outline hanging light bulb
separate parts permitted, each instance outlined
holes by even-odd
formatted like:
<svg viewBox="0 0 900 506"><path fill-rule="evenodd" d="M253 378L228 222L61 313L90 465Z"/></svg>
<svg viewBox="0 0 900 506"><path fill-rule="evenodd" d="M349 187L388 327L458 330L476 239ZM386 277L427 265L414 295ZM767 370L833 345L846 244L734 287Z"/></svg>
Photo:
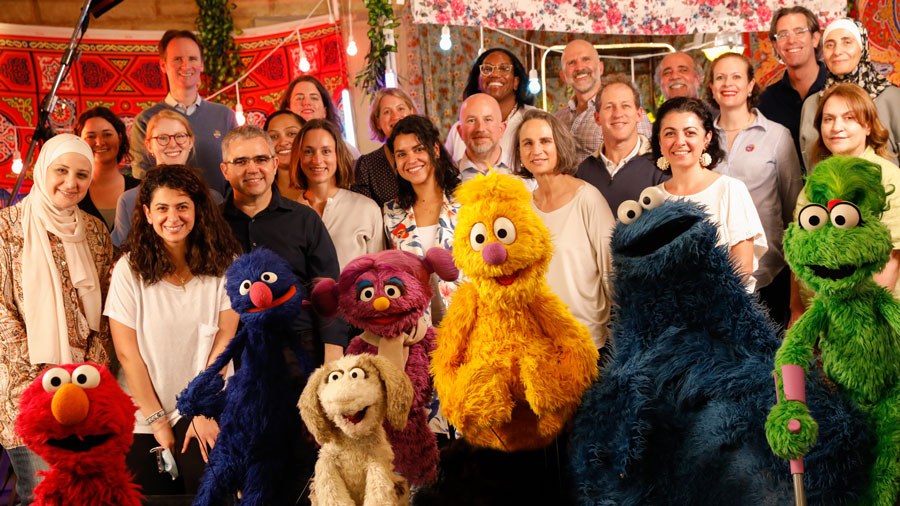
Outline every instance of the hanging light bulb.
<svg viewBox="0 0 900 506"><path fill-rule="evenodd" d="M534 95L538 94L541 90L541 85L538 74L537 70L534 68L532 68L529 73L529 79L527 87L529 92Z"/></svg>
<svg viewBox="0 0 900 506"><path fill-rule="evenodd" d="M384 78L385 88L397 88L397 79L396 74L393 70L389 69L385 72Z"/></svg>
<svg viewBox="0 0 900 506"><path fill-rule="evenodd" d="M353 56L357 54L358 50L357 46L352 34L351 34L349 38L349 41L347 46L346 51L348 55Z"/></svg>
<svg viewBox="0 0 900 506"><path fill-rule="evenodd" d="M311 67L310 63L305 53L301 48L300 54L300 58L298 67L301 73L305 73L309 71Z"/></svg>
<svg viewBox="0 0 900 506"><path fill-rule="evenodd" d="M440 49L444 51L449 51L452 46L452 41L450 37L450 30L448 26L444 26L442 29L439 45Z"/></svg>
<svg viewBox="0 0 900 506"><path fill-rule="evenodd" d="M235 87L236 93L235 119L238 126L243 126L246 122L246 117L244 113L240 98L240 94L239 87L240 85L238 81Z"/></svg>
<svg viewBox="0 0 900 506"><path fill-rule="evenodd" d="M17 146L13 154L13 158L12 165L11 169L14 174L19 174L23 169L23 162L19 151Z"/></svg>

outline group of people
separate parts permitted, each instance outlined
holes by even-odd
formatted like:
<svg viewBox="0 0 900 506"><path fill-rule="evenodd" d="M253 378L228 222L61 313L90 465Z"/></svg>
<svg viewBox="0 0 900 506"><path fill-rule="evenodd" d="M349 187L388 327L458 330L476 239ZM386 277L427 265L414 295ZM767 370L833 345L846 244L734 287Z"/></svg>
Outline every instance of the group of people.
<svg viewBox="0 0 900 506"><path fill-rule="evenodd" d="M46 365L89 360L115 369L120 384L136 401L135 442L127 461L145 495L192 494L203 471L204 449L214 445L218 428L212 418L183 419L175 407L175 396L222 351L239 324L224 289L224 272L237 255L264 246L286 259L304 284L323 277L337 278L341 268L357 256L393 247L419 254L434 246L452 249L459 203L453 197L457 185L492 170L518 177L532 192L534 210L553 234L554 255L546 277L551 288L589 330L597 348L605 347L610 319L610 237L619 205L653 186L664 198L692 200L705 205L736 265L775 323L784 328L803 311L801 289L793 282L781 248L782 233L803 201L803 175L830 154L860 156L881 165L884 185L898 185L897 146L900 135L900 90L878 74L869 60L867 30L857 21L840 18L821 31L817 18L803 6L776 11L769 32L776 54L786 67L784 78L760 93L751 59L729 52L711 62L705 74L690 55L678 52L665 56L656 70L656 81L666 99L650 124L633 81L622 75L603 76L603 64L591 43L575 39L563 50L561 76L575 94L555 115L534 107L525 69L514 53L502 48L487 49L474 60L456 122L444 136L401 88L382 89L373 97L369 121L373 138L384 144L362 156L345 141L337 109L325 87L312 76L299 76L286 88L280 108L261 127L237 126L230 108L201 99L198 89L203 68L202 44L192 32L169 30L159 43L160 66L168 81L169 95L136 117L129 136L122 121L108 109L98 106L79 115L74 135L60 134L44 144L35 166L33 190L18 204L0 211L2 289L0 293L0 440L10 456L25 505L44 463L14 434L18 397ZM304 356L319 364L340 357L354 332L348 325L303 311L293 323L295 340L283 344L298 397L302 386ZM893 291L900 271L900 195L894 193L884 219L897 246L878 281ZM435 293L427 315L437 327L458 283L432 279ZM166 447L174 454L182 477L174 481L158 473L150 448Z"/></svg>

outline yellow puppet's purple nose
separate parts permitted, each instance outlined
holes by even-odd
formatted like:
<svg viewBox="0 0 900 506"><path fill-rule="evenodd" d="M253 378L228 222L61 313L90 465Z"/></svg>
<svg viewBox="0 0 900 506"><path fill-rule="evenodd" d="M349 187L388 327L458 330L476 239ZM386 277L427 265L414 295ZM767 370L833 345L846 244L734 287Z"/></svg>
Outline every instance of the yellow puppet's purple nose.
<svg viewBox="0 0 900 506"><path fill-rule="evenodd" d="M54 395L51 402L51 411L55 419L62 425L69 426L79 423L87 417L89 411L90 403L87 395L81 387L73 384L66 384L57 391Z"/></svg>
<svg viewBox="0 0 900 506"><path fill-rule="evenodd" d="M373 307L378 311L384 311L390 307L390 300L383 296L379 297L373 301Z"/></svg>

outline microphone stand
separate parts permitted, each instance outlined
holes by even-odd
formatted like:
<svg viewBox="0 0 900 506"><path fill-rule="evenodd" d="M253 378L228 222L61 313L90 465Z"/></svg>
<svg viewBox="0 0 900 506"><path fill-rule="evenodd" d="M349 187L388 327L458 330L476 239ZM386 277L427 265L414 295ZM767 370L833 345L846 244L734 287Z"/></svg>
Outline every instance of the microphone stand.
<svg viewBox="0 0 900 506"><path fill-rule="evenodd" d="M66 77L78 54L78 47L88 27L89 19L89 13L92 0L85 0L81 13L68 46L62 57L60 66L54 83L50 91L42 100L34 133L23 163L23 169L18 176L7 205L12 206L15 202L27 172L31 166L38 143L47 140L55 135L49 121L50 115L56 106L58 89Z"/></svg>

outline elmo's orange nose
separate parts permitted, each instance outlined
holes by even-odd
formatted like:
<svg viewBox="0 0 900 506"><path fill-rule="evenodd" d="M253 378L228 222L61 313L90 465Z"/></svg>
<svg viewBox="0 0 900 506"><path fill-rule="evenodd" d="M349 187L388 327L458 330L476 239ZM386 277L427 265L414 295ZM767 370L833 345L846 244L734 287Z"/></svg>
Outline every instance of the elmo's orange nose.
<svg viewBox="0 0 900 506"><path fill-rule="evenodd" d="M90 402L86 394L82 388L73 384L66 384L55 393L51 402L51 411L55 419L62 425L69 426L79 423L87 417L89 410Z"/></svg>

